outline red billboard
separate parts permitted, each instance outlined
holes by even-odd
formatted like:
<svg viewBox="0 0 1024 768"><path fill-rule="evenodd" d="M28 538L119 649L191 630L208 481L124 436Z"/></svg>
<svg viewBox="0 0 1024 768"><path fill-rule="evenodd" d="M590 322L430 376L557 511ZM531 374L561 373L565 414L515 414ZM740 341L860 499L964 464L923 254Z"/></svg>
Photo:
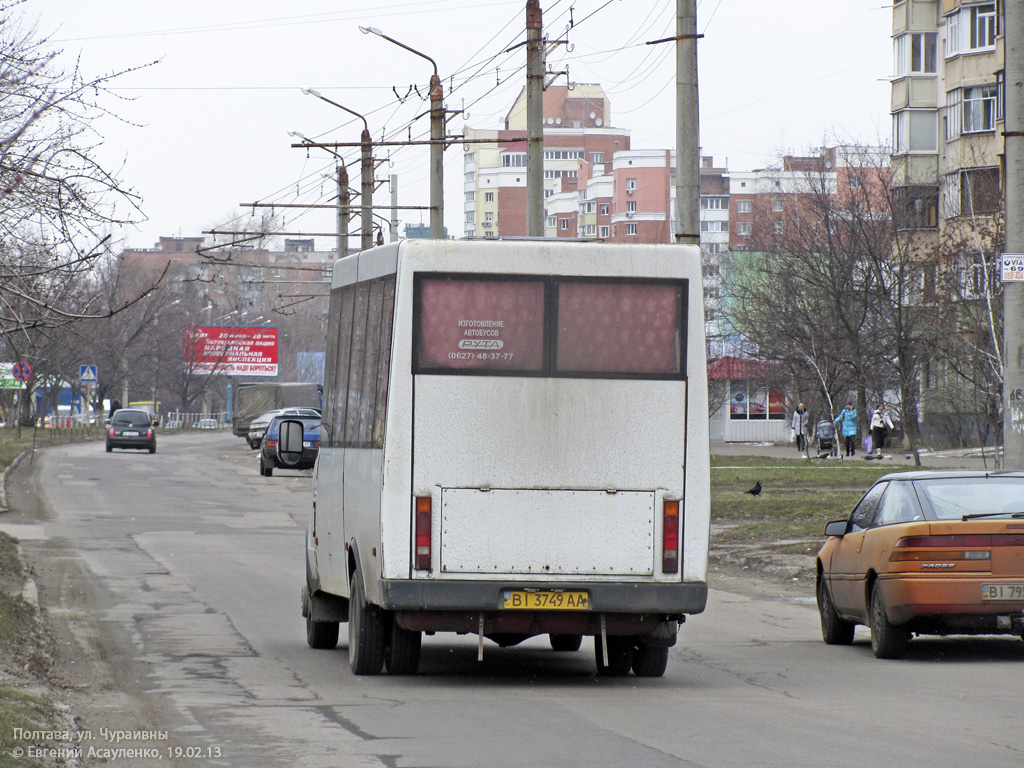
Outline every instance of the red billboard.
<svg viewBox="0 0 1024 768"><path fill-rule="evenodd" d="M194 326L184 328L184 360L190 373L201 375L278 376L278 329L263 327L226 327Z"/></svg>

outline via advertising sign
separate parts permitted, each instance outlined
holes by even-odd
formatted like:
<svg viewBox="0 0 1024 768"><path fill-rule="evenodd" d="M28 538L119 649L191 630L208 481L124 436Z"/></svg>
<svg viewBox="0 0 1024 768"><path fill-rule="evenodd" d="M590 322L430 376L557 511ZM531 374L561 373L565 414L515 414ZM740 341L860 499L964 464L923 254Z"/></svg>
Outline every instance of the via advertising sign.
<svg viewBox="0 0 1024 768"><path fill-rule="evenodd" d="M199 375L260 376L278 376L278 328L255 327L192 326L184 328L184 361L190 372Z"/></svg>
<svg viewBox="0 0 1024 768"><path fill-rule="evenodd" d="M1024 281L1024 254L1001 254L1001 278L1002 282Z"/></svg>

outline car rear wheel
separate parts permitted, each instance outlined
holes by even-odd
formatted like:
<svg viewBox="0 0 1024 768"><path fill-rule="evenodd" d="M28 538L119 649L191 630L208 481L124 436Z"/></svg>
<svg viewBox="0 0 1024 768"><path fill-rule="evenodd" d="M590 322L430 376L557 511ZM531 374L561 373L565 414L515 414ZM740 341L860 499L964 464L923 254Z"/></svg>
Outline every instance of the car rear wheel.
<svg viewBox="0 0 1024 768"><path fill-rule="evenodd" d="M157 450L155 443L154 445L150 446L149 451L150 454L155 454Z"/></svg>
<svg viewBox="0 0 1024 768"><path fill-rule="evenodd" d="M595 635L595 649L597 672L600 676L618 677L628 675L632 665L634 652L634 643L633 638L625 636L607 636L608 663L605 664L601 635Z"/></svg>
<svg viewBox="0 0 1024 768"><path fill-rule="evenodd" d="M549 641L552 649L561 652L573 652L579 650L582 644L583 635L579 634L550 634Z"/></svg>
<svg viewBox="0 0 1024 768"><path fill-rule="evenodd" d="M820 615L822 635L825 643L831 645L848 645L853 642L856 624L842 619L836 610L824 578L818 579L817 590L817 602Z"/></svg>
<svg viewBox="0 0 1024 768"><path fill-rule="evenodd" d="M106 448L106 452L110 453L113 449L111 445L107 443Z"/></svg>
<svg viewBox="0 0 1024 768"><path fill-rule="evenodd" d="M901 658L905 655L909 641L909 634L906 629L893 625L889 620L886 613L883 597L881 593L880 585L876 582L872 590L870 612L872 649L876 657L882 659L896 659Z"/></svg>
<svg viewBox="0 0 1024 768"><path fill-rule="evenodd" d="M350 666L355 675L376 675L380 673L384 664L385 650L385 627L384 616L380 609L367 603L361 573L357 569L351 577L348 622L348 637Z"/></svg>

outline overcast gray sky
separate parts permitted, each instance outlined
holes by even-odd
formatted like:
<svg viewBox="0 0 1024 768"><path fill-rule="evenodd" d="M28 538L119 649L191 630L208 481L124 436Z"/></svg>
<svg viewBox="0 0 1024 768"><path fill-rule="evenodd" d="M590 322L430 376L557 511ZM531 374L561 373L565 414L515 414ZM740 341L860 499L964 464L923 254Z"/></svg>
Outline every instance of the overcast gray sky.
<svg viewBox="0 0 1024 768"><path fill-rule="evenodd" d="M114 0L28 0L21 8L40 34L50 36L66 69L78 58L89 76L159 61L116 80L116 93L127 101L107 105L125 121L105 119L96 127L104 142L102 156L142 198L147 221L118 235L131 247L151 247L161 235L197 235L206 229L235 227L252 214L238 204L254 201L282 203L330 202L334 161L326 152L290 148L293 130L320 141L358 141L361 122L300 90L304 86L367 116L373 138L427 135L426 103L409 86L416 84L425 98L430 63L375 36L361 34L357 25L372 26L435 59L446 86L446 107L466 110L448 128L496 128L524 84L525 49L504 52L524 37L526 0L301 0L287 4L269 0L176 0L172 4ZM889 140L890 10L877 0L698 0L701 145L734 172L764 167L782 151L804 153L837 135L842 140L873 144ZM675 0L541 0L547 37L569 40L549 55L550 70L569 70L571 81L602 84L612 103L612 126L631 130L633 148L674 147L674 58L671 45L647 46L645 42L674 35ZM394 150L377 175L398 174L401 205L428 205L427 147ZM445 152L446 224L451 235L462 235L462 150L455 146ZM330 213L279 209L289 231L330 232L334 227ZM427 220L425 214L407 213L406 221Z"/></svg>

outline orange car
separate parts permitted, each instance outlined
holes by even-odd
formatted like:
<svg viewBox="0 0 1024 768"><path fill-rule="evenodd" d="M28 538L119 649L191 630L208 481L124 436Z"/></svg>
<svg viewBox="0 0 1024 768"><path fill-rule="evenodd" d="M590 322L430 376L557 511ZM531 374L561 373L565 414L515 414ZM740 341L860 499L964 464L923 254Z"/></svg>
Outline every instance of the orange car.
<svg viewBox="0 0 1024 768"><path fill-rule="evenodd" d="M883 476L866 493L847 520L829 522L824 533L829 537L817 556L817 599L824 642L831 644L851 644L857 624L870 626L873 653L879 658L903 657L914 634L1016 634L1024 637L1024 472L944 471L917 471Z"/></svg>

